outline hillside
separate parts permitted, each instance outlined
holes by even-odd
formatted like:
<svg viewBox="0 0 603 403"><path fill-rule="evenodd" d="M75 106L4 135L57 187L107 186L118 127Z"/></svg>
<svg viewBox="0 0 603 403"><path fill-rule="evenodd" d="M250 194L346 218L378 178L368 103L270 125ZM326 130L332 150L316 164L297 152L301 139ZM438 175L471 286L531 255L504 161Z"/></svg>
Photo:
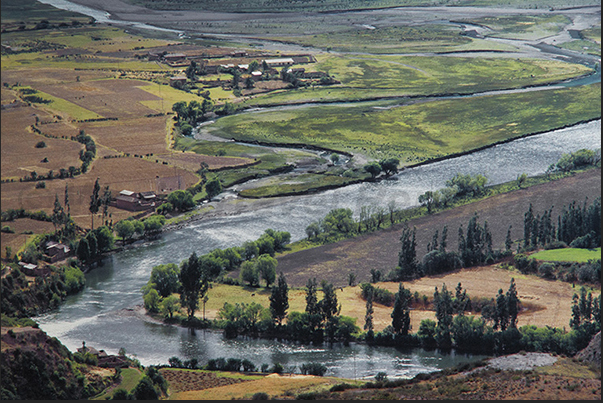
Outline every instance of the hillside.
<svg viewBox="0 0 603 403"><path fill-rule="evenodd" d="M479 223L487 221L492 234L494 248L504 248L504 243L508 228L512 225L511 236L515 242L523 238L523 220L524 214L532 203L535 215L553 207L552 216L556 218L563 208L573 201L582 204L587 196L590 202L601 195L601 168L591 170L558 180L495 196L467 205L408 221L409 228L416 227L417 258L421 258L426 252L426 247L437 230L441 233L444 226L448 226L448 250L455 251L459 247L457 234L459 226L466 228L468 220L475 213L479 214ZM388 229L375 232L339 242L285 255L279 258L278 270L285 274L289 285L296 287L303 287L308 279L315 276L318 280L327 279L338 287L348 285L348 272L355 273L358 282L370 281L370 269L380 270L385 275L397 265L400 248L400 237L404 224L398 224Z"/></svg>
<svg viewBox="0 0 603 403"><path fill-rule="evenodd" d="M97 393L112 382L112 377L115 373L115 369L108 369L76 363L72 354L58 339L49 337L44 331L33 327L2 327L1 336L2 400L84 399Z"/></svg>

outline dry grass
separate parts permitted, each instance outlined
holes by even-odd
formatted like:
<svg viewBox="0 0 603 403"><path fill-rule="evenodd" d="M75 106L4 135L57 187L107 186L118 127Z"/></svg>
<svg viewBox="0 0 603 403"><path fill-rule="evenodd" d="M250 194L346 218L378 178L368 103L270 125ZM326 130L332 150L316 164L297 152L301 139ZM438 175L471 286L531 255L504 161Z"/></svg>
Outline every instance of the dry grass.
<svg viewBox="0 0 603 403"><path fill-rule="evenodd" d="M332 385L341 381L335 378L295 375L292 376L272 374L256 380L201 390L181 392L172 394L169 398L171 400L220 400L243 399L249 399L256 393L263 392L267 393L270 397L281 397L287 394L292 395L298 394L309 390L326 389Z"/></svg>

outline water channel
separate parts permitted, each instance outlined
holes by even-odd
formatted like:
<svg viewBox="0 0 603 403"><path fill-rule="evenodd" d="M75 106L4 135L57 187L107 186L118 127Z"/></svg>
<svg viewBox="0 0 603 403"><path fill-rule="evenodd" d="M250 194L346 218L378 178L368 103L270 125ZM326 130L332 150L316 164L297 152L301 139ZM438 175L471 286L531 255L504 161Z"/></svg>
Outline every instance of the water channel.
<svg viewBox="0 0 603 403"><path fill-rule="evenodd" d="M305 236L305 227L334 208L347 207L358 213L363 205L385 206L393 199L399 209L416 205L418 196L426 191L444 187L445 181L458 172L465 174L485 174L491 184L514 180L521 172L530 175L541 174L564 153L583 148L601 148L601 120L524 138L483 150L472 154L404 170L392 179L376 183L362 183L313 195L275 200L273 206L239 214L202 219L165 234L158 240L139 248L130 249L110 256L102 266L86 274L87 284L82 293L70 297L56 311L34 318L50 336L55 336L73 352L86 340L87 345L115 354L123 346L129 355L135 355L143 365L167 363L169 357L178 356L182 359L197 358L201 362L220 357L248 358L257 365L279 362L286 366L297 365L312 361L323 362L329 369L329 375L353 378L369 377L383 370L390 376L410 377L419 372L427 372L477 358L463 354L444 354L417 349L408 351L355 344L348 346L301 346L270 340L224 340L220 334L212 331L195 331L149 322L130 309L142 303L141 287L147 282L153 266L173 262L178 263L195 251L200 255L213 249L234 246L257 238L267 228L291 232L293 242Z"/></svg>

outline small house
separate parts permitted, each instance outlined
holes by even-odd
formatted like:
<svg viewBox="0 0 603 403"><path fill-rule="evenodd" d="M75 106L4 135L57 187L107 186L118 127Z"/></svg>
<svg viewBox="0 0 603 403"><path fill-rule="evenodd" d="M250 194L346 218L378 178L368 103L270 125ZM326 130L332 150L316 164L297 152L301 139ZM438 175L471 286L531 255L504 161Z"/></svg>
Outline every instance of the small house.
<svg viewBox="0 0 603 403"><path fill-rule="evenodd" d="M275 59L268 59L264 60L269 67L279 67L293 65L295 61L291 58L277 58Z"/></svg>
<svg viewBox="0 0 603 403"><path fill-rule="evenodd" d="M163 56L163 59L167 62L178 62L183 61L186 59L186 55L182 53L174 53L170 54L167 54Z"/></svg>
<svg viewBox="0 0 603 403"><path fill-rule="evenodd" d="M51 241L46 244L46 255L50 256L50 262L53 263L57 261L62 260L68 257L71 251L69 246L57 242Z"/></svg>
<svg viewBox="0 0 603 403"><path fill-rule="evenodd" d="M21 268L22 272L26 275L31 276L45 276L49 275L51 271L49 266L40 266L33 264L20 261L18 263Z"/></svg>

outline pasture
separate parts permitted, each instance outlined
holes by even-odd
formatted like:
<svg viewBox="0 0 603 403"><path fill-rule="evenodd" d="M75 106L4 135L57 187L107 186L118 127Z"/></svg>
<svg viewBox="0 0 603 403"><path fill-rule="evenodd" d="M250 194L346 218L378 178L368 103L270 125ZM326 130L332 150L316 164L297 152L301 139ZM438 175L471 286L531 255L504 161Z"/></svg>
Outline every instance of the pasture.
<svg viewBox="0 0 603 403"><path fill-rule="evenodd" d="M355 106L316 106L287 110L230 116L219 119L210 129L211 134L246 141L259 141L282 144L291 143L303 143L381 158L385 156L397 156L404 166L433 158L467 151L498 142L571 124L600 117L600 84L581 87L464 98L452 100L443 100L393 107L385 110L361 105ZM480 113L481 119L475 119L476 110Z"/></svg>
<svg viewBox="0 0 603 403"><path fill-rule="evenodd" d="M313 102L358 101L392 97L464 94L502 89L517 88L556 82L589 73L593 70L581 65L545 60L502 57L495 58L483 57L478 58L439 56L422 57L418 56L362 55L329 55L319 54L313 69L326 72L342 83L341 85L329 86L314 86L292 90L275 91L242 101L240 105L251 106L261 106Z"/></svg>
<svg viewBox="0 0 603 403"><path fill-rule="evenodd" d="M530 255L530 257L541 261L562 262L586 262L589 260L601 259L601 247L594 249L566 248L549 250L543 250Z"/></svg>

